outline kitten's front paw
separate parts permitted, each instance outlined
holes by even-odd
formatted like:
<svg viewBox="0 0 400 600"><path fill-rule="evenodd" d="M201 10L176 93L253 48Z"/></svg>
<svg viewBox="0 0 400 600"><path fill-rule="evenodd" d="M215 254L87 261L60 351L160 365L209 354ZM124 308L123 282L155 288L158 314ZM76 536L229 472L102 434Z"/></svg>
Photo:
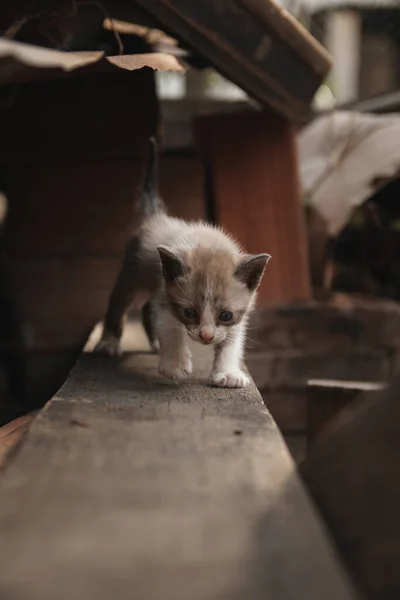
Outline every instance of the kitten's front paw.
<svg viewBox="0 0 400 600"><path fill-rule="evenodd" d="M109 337L102 339L98 342L93 351L95 354L103 356L116 356L118 357L122 355L122 350L120 345L120 341L116 338L112 337Z"/></svg>
<svg viewBox="0 0 400 600"><path fill-rule="evenodd" d="M248 376L239 369L237 369L230 372L226 373L221 372L213 373L211 377L211 381L214 386L224 388L242 388L246 387L250 384L250 380Z"/></svg>
<svg viewBox="0 0 400 600"><path fill-rule="evenodd" d="M171 359L160 359L159 370L161 374L169 379L176 380L180 380L185 378L192 373L193 367L191 358L188 355L184 360L178 361Z"/></svg>

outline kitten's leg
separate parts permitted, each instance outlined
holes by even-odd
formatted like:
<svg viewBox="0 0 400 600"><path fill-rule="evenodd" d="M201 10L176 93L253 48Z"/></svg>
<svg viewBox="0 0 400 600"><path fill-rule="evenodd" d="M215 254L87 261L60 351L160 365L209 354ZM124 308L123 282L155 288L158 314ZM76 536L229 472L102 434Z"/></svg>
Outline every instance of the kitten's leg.
<svg viewBox="0 0 400 600"><path fill-rule="evenodd" d="M155 325L155 317L152 304L150 300L143 305L141 311L142 323L149 341L151 347L154 352L158 352L160 347L160 346Z"/></svg>
<svg viewBox="0 0 400 600"><path fill-rule="evenodd" d="M240 367L243 354L244 336L244 326L242 325L226 345L216 346L215 353L214 363L211 375L211 380L212 384L218 387L237 388L246 387L250 382L249 377L242 371Z"/></svg>
<svg viewBox="0 0 400 600"><path fill-rule="evenodd" d="M135 282L136 276L128 262L124 262L111 296L104 322L102 337L93 351L98 354L113 356L120 356L122 353L120 345L120 340L122 336L125 315L132 303L136 295L139 291Z"/></svg>
<svg viewBox="0 0 400 600"><path fill-rule="evenodd" d="M160 355L159 372L168 378L175 380L183 379L189 375L193 369L191 355L190 351L187 345L187 335L183 325L177 321L167 309L163 309L158 312L157 317L158 332L160 345Z"/></svg>

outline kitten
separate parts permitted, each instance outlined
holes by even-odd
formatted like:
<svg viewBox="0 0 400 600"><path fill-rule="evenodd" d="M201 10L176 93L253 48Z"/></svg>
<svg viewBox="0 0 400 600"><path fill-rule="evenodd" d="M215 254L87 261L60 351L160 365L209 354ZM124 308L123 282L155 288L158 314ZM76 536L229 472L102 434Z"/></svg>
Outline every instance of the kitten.
<svg viewBox="0 0 400 600"><path fill-rule="evenodd" d="M217 227L201 222L189 222L168 216L164 205L157 192L157 153L155 141L151 139L151 150L144 183L137 204L138 226L127 247L123 264L108 306L102 337L94 351L101 354L119 355L124 316L132 303L138 308L142 306L142 320L152 348L160 351L159 371L168 378L179 381L192 373L192 357L187 343L188 338L214 347L214 362L211 374L211 382L218 387L245 387L250 381L241 368L248 316L255 303L256 291L270 256L266 254L249 255L243 253L236 241Z"/></svg>

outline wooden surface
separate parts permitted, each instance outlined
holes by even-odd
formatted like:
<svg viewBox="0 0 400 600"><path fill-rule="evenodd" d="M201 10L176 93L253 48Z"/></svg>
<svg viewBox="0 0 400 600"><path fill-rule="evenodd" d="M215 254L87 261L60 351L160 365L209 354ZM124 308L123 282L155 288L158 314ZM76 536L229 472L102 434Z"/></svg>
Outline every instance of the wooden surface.
<svg viewBox="0 0 400 600"><path fill-rule="evenodd" d="M42 405L61 385L95 324L102 317L122 259L125 243L130 233L133 213L132 208L148 150L148 139L157 129L158 111L153 72L143 70L134 73L31 84L19 88L12 101L0 113L0 184L7 194L9 207L5 228L6 271L12 297L23 338L26 364L26 387L31 407Z"/></svg>
<svg viewBox="0 0 400 600"><path fill-rule="evenodd" d="M96 322L102 318L122 260L125 244L133 227L133 206L143 171L143 160L147 157L149 136L156 131L158 112L153 72L139 71L128 76L87 78L27 85L20 89L12 105L0 112L0 185L6 189L10 205L5 228L5 269L23 340L23 356L26 361L26 387L31 405L40 405L52 395L62 383ZM199 159L188 157L162 157L160 168L160 188L173 215L197 219L204 216L202 164ZM2 399L8 394L0 374L0 425L10 414L4 415Z"/></svg>
<svg viewBox="0 0 400 600"><path fill-rule="evenodd" d="M342 412L347 414L337 418L342 422L326 434L320 442L315 445L307 458L301 465L301 472L314 499L325 518L357 582L368 600L395 600L400 597L400 480L399 475L400 453L400 407L399 398L400 380L398 376L388 390L380 392L374 391L370 397L365 397L357 408Z"/></svg>
<svg viewBox="0 0 400 600"><path fill-rule="evenodd" d="M324 78L332 63L332 58L322 45L282 6L270 0L239 0L242 5L255 14L278 33L293 50L297 53L318 73Z"/></svg>
<svg viewBox="0 0 400 600"><path fill-rule="evenodd" d="M326 51L291 17L271 0L266 0L262 3L248 0L189 2L185 0L136 0L136 2L158 20L163 28L182 41L197 53L208 59L217 70L263 104L289 119L296 121L304 120L309 115L311 100L330 68L330 58Z"/></svg>
<svg viewBox="0 0 400 600"><path fill-rule="evenodd" d="M343 409L354 404L355 401L362 401L362 395L368 393L381 392L385 387L383 383L347 381L321 380L308 380L307 385L308 413L307 417L307 442L309 447L323 435L325 431L329 430Z"/></svg>
<svg viewBox="0 0 400 600"><path fill-rule="evenodd" d="M200 220L206 218L205 204L204 175L203 165L199 157L195 156L162 156L160 162L160 181L159 185L160 189L160 193L164 200L171 215L190 220Z"/></svg>
<svg viewBox="0 0 400 600"><path fill-rule="evenodd" d="M155 368L157 357L144 353L130 354L116 361L83 355L64 386L35 420L22 447L0 478L0 595L3 600L107 600L111 597L130 600L299 600L349 600L355 598L304 492L282 439L254 386L246 390L225 390L209 388L200 379L177 386L159 379Z"/></svg>
<svg viewBox="0 0 400 600"><path fill-rule="evenodd" d="M272 113L246 113L205 117L198 120L197 131L205 162L208 169L215 221L234 235L249 253L267 252L272 255L259 290L259 304L263 306L285 304L310 297L307 252L302 210L298 190L297 160L294 131L290 125Z"/></svg>
<svg viewBox="0 0 400 600"><path fill-rule="evenodd" d="M250 326L246 362L252 376L273 417L283 432L306 433L307 409L307 380L318 379L345 381L387 381L397 364L400 346L400 304L388 300L339 293L330 295L320 300L313 299L301 304L260 308L253 313ZM267 271L265 284L268 292L269 280ZM273 258L268 267L273 265Z"/></svg>

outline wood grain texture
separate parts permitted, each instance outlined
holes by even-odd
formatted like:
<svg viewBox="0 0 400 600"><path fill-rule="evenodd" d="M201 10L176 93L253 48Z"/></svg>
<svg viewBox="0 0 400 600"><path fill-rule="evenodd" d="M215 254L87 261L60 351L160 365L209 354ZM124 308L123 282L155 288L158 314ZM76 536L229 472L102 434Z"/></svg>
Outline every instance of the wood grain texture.
<svg viewBox="0 0 400 600"><path fill-rule="evenodd" d="M388 390L381 392L374 391L371 398L364 397L361 404L342 412L347 415L338 417L341 421L340 425L334 427L317 443L301 466L301 473L317 505L322 512L357 582L368 600L394 600L400 597L400 518L399 514L400 494L399 466L400 460L400 414L399 393L400 379L398 375Z"/></svg>
<svg viewBox="0 0 400 600"><path fill-rule="evenodd" d="M323 437L325 432L329 432L334 427L339 415L342 413L343 409L353 406L355 402L361 403L364 395L380 392L385 388L385 384L367 382L320 380L308 380L307 391L308 407L307 414L307 443L309 449L317 441Z"/></svg>
<svg viewBox="0 0 400 600"><path fill-rule="evenodd" d="M223 1L204 0L200 2L191 2L187 0L135 0L141 6L160 22L164 28L183 41L192 49L207 59L221 73L263 104L292 121L302 121L308 117L313 96L322 82L330 66L326 53L314 39L311 45L308 39L308 33L304 33L301 46L308 49L309 53L299 52L299 43L295 47L288 40L291 36L298 40L300 27L294 24L293 20L268 0L269 10L267 19L264 12L249 2L244 6L242 1ZM276 26L276 22L281 23L285 22L284 27ZM310 54L314 55L314 60L310 61Z"/></svg>
<svg viewBox="0 0 400 600"><path fill-rule="evenodd" d="M156 373L156 357L149 354L131 354L115 361L84 355L61 390L35 420L21 450L0 478L0 593L2 600L80 600L95 599L144 600L294 600L349 600L355 598L302 487L282 439L254 386L246 390L224 390L208 388L200 379L177 386L159 379Z"/></svg>
<svg viewBox="0 0 400 600"><path fill-rule="evenodd" d="M269 252L272 256L259 291L260 305L270 305L285 304L310 297L308 265L304 224L298 189L297 157L293 130L287 123L270 113L245 113L201 118L197 123L197 132L206 163L211 172L215 221L234 235L249 253Z"/></svg>
<svg viewBox="0 0 400 600"><path fill-rule="evenodd" d="M313 36L286 10L280 5L269 0L238 0L242 5L254 14L255 14L278 33L292 49L296 52L318 73L323 77L326 76L332 64L332 58L329 54Z"/></svg>
<svg viewBox="0 0 400 600"><path fill-rule="evenodd" d="M173 216L190 220L198 220L206 218L205 209L204 174L203 165L199 157L190 157L162 156L160 162L160 171L159 175L160 183L160 193L167 206L168 212Z"/></svg>
<svg viewBox="0 0 400 600"><path fill-rule="evenodd" d="M153 73L143 69L134 73L27 84L19 88L11 104L0 112L0 182L8 197L9 209L5 226L6 268L12 300L22 334L28 402L41 405L50 398L63 382L96 322L103 317L133 223L133 206L148 151L148 137L157 131L158 109Z"/></svg>

